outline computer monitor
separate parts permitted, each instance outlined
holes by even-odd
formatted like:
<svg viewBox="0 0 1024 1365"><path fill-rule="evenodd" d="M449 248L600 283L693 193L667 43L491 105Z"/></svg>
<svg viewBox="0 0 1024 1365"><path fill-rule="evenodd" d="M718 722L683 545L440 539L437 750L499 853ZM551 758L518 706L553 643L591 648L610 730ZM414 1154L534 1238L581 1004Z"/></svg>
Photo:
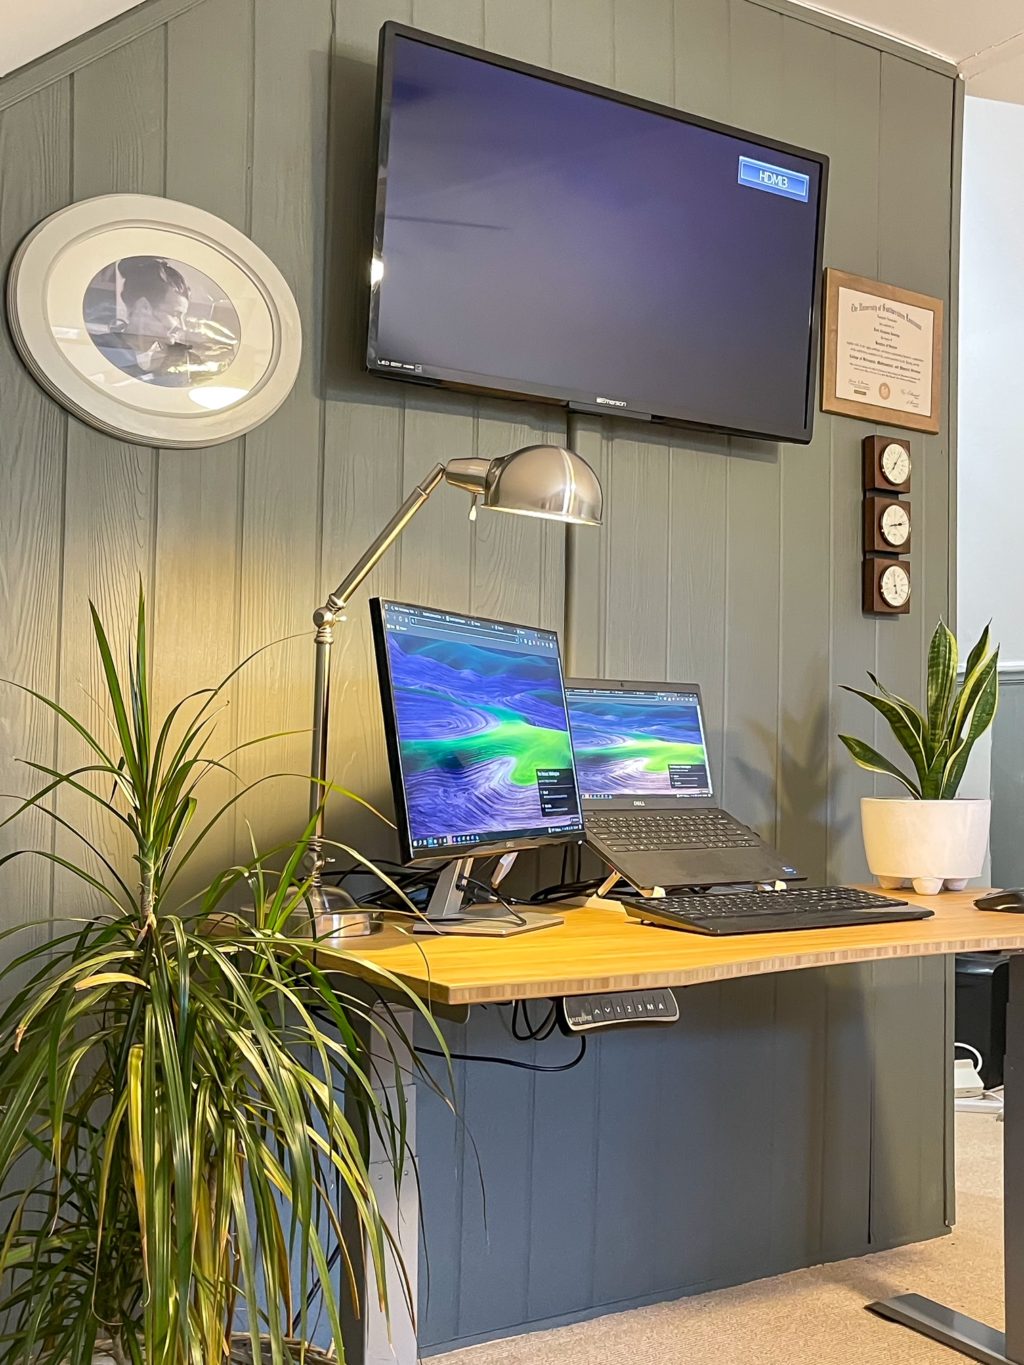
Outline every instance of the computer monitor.
<svg viewBox="0 0 1024 1365"><path fill-rule="evenodd" d="M566 685L578 779L585 809L618 804L627 808L641 803L648 808L713 805L714 797L700 689L696 685L621 681L570 679Z"/></svg>
<svg viewBox="0 0 1024 1365"><path fill-rule="evenodd" d="M584 826L573 758L558 637L553 631L373 598L371 612L388 751L403 860L410 862L481 855L582 839Z"/></svg>

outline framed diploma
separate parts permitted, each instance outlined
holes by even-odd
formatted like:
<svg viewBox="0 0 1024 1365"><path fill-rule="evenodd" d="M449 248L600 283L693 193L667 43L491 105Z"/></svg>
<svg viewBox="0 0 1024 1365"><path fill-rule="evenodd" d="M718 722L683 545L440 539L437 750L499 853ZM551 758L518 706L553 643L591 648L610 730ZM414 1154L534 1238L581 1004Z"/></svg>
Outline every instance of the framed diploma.
<svg viewBox="0 0 1024 1365"><path fill-rule="evenodd" d="M934 434L939 431L942 394L942 358L943 300L834 270L826 269L822 410Z"/></svg>

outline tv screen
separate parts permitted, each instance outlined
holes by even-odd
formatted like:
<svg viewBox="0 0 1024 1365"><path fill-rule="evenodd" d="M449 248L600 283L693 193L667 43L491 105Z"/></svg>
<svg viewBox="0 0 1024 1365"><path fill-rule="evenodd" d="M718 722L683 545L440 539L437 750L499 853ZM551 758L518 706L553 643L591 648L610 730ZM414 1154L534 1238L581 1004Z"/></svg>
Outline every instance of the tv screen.
<svg viewBox="0 0 1024 1365"><path fill-rule="evenodd" d="M379 162L367 367L378 375L548 399L588 410L627 414L774 439L808 441L811 435L827 158L389 23L382 30L379 103Z"/></svg>

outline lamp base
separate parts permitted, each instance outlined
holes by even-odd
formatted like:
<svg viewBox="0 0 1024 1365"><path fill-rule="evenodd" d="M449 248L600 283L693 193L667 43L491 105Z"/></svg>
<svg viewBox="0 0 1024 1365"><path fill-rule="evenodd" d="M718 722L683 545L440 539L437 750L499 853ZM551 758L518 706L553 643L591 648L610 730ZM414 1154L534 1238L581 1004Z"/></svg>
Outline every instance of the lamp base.
<svg viewBox="0 0 1024 1365"><path fill-rule="evenodd" d="M347 893L337 887L321 884L310 889L308 913L312 920L313 931L318 939L330 940L347 939L365 936L381 931L383 924L381 912L359 907Z"/></svg>

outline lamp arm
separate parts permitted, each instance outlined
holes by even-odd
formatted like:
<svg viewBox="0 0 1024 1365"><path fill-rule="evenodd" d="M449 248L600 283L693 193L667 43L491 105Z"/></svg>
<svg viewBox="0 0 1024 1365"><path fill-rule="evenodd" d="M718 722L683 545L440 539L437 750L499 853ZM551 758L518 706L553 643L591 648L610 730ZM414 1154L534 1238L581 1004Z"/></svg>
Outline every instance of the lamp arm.
<svg viewBox="0 0 1024 1365"><path fill-rule="evenodd" d="M330 672L335 623L351 597L444 478L445 467L438 463L412 491L324 604L314 612L315 640L315 662L310 795L309 816L316 821L308 857L314 886L319 886L323 866L324 802L327 786L328 740L330 705Z"/></svg>

